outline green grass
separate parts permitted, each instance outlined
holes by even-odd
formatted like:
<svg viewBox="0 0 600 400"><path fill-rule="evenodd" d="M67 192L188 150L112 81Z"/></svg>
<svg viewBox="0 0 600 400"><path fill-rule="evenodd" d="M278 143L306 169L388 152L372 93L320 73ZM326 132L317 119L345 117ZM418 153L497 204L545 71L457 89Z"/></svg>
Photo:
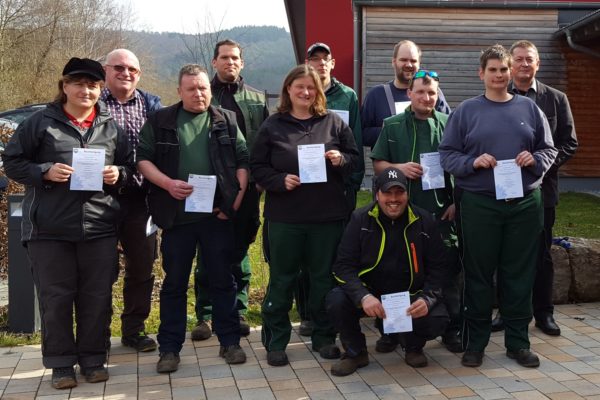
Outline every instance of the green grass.
<svg viewBox="0 0 600 400"><path fill-rule="evenodd" d="M563 236L593 238L600 238L600 198L592 195L576 193L561 194L561 201L557 211L556 223L554 232L555 236ZM261 325L260 307L268 282L269 275L268 268L262 253L262 226L257 235L257 240L250 246L249 255L253 271L250 292L250 301L248 313L248 319L251 326ZM159 322L158 288L163 275L160 265L160 259L155 263L156 289L153 298L152 310L146 324L148 333L157 333ZM114 311L111 328L113 335L120 336L120 315L123 309L122 292L123 277L121 276L114 287L113 304ZM10 346L39 343L40 335L15 335L0 331L0 346ZM188 292L188 329L192 329L196 322L194 309L195 301L193 290L193 280L191 280ZM371 193L367 191L361 191L358 197L357 208L367 204L372 200ZM293 321L299 321L296 311L292 310L290 316ZM6 317L0 314L0 327L6 325Z"/></svg>

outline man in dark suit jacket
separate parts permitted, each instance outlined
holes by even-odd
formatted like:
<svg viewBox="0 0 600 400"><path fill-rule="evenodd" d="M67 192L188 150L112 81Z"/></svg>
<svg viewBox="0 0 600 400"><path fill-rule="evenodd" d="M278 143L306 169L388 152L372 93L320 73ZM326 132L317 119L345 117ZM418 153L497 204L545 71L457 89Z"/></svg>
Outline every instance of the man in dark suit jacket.
<svg viewBox="0 0 600 400"><path fill-rule="evenodd" d="M511 47L513 80L511 88L514 93L526 96L533 100L545 114L550 126L554 143L558 153L554 163L543 178L542 187L544 210L544 234L533 292L533 307L536 326L549 335L556 336L560 335L560 329L553 317L553 302L552 295L554 272L550 250L552 243L552 230L555 220L555 208L558 203L558 169L574 155L578 145L573 118L567 96L562 92L544 84L535 78L540 65L538 50L534 44L525 40L521 40L514 43ZM492 330L503 330L503 323L498 313L492 324Z"/></svg>

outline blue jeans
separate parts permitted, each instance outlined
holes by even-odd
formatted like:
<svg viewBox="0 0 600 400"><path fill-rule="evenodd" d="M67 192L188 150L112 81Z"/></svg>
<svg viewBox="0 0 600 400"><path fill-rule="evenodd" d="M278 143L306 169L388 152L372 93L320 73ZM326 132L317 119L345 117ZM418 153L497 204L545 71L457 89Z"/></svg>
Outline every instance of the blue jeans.
<svg viewBox="0 0 600 400"><path fill-rule="evenodd" d="M236 307L236 285L231 267L234 248L233 223L228 220L220 220L213 215L199 222L181 225L163 231L161 247L165 275L160 294L160 324L158 338L160 352L180 352L185 338L187 315L187 292L192 264L196 256L197 247L199 249L202 262L210 277L210 295L213 306L213 326L222 347L240 343L239 316Z"/></svg>

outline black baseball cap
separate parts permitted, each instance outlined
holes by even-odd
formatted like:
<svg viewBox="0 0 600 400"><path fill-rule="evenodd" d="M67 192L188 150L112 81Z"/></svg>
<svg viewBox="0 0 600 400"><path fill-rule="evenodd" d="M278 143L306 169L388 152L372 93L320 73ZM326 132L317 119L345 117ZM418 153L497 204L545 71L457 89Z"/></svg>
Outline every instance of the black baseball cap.
<svg viewBox="0 0 600 400"><path fill-rule="evenodd" d="M316 42L309 47L307 51L307 57L311 57L315 52L320 51L324 51L328 53L328 54L332 54L331 53L330 47L326 44L321 42Z"/></svg>
<svg viewBox="0 0 600 400"><path fill-rule="evenodd" d="M397 186L401 188L406 192L407 186L407 180L405 176L399 169L392 167L388 167L379 174L377 178L377 190L380 191L385 192L389 190L393 187Z"/></svg>
<svg viewBox="0 0 600 400"><path fill-rule="evenodd" d="M86 58L81 58L73 57L68 61L63 70L62 75L65 76L80 75L84 75L90 77L95 80L100 81L105 81L105 73L104 69L100 63L94 60Z"/></svg>

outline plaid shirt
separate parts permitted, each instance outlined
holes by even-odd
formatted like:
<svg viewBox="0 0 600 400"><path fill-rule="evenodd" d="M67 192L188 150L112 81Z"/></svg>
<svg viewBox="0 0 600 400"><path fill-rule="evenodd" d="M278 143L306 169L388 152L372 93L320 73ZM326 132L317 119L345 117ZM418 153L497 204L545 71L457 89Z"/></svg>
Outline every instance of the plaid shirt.
<svg viewBox="0 0 600 400"><path fill-rule="evenodd" d="M146 120L147 113L145 101L139 92L136 90L133 97L124 103L120 103L111 93L107 88L103 88L100 99L105 102L110 113L118 125L125 130L135 154L139 141L139 132ZM143 177L137 172L134 177L138 185L142 185Z"/></svg>

